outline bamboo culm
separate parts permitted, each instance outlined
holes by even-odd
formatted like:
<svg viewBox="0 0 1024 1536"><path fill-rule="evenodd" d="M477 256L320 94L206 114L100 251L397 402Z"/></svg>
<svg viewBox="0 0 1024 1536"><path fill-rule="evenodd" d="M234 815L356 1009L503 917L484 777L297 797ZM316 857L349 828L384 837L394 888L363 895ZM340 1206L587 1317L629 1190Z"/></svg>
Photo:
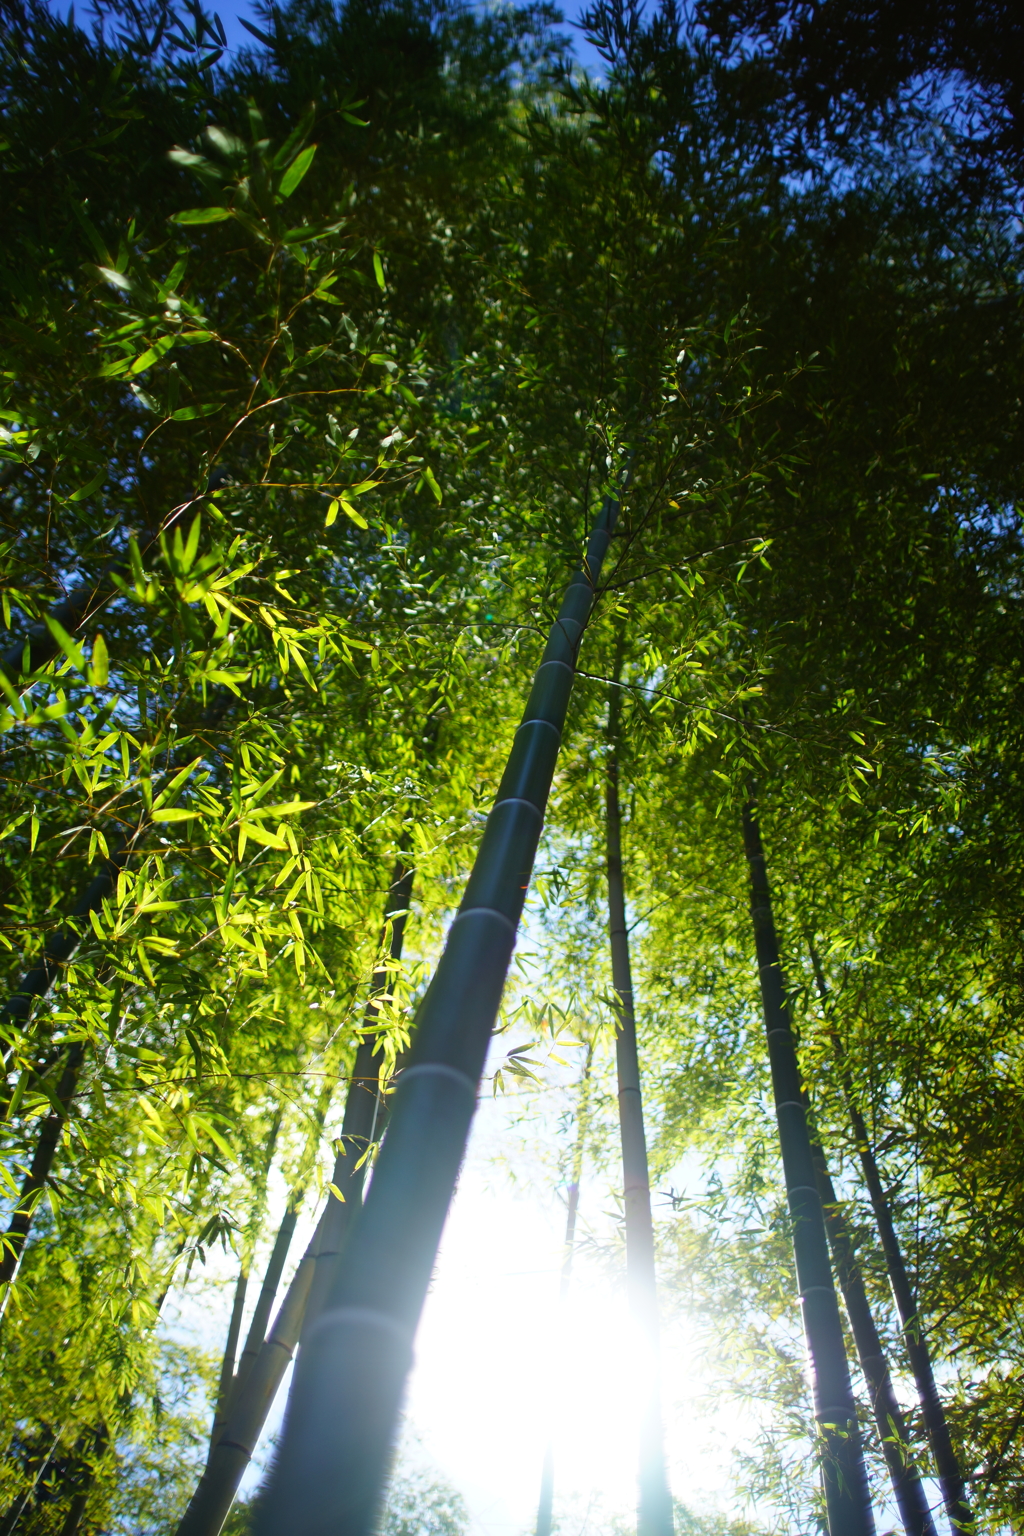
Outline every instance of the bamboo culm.
<svg viewBox="0 0 1024 1536"><path fill-rule="evenodd" d="M952 1444L944 1409L935 1379L929 1348L921 1324L918 1306L903 1258L902 1251L878 1167L872 1153L863 1116L851 1108L851 1119L889 1277L901 1324L905 1346L915 1380L925 1426L935 1462L947 1514L954 1536L974 1530L974 1520L958 1458Z"/></svg>
<svg viewBox="0 0 1024 1536"><path fill-rule="evenodd" d="M175 1536L218 1536L249 1463L306 1321L315 1319L334 1274L346 1231L361 1198L370 1147L383 1128L387 1105L380 1092L376 1052L380 1002L390 989L390 974L385 964L374 973L362 1034L355 1056L332 1181L344 1199L331 1192L315 1232L283 1300L270 1335L260 1341L243 1376L241 1365L220 1436L212 1447L207 1464ZM400 858L396 865L385 908L384 935L390 960L400 960L414 876L410 861ZM249 1338L255 1343L255 1319Z"/></svg>
<svg viewBox="0 0 1024 1536"><path fill-rule="evenodd" d="M865 1121L855 1096L841 1038L833 1029L832 1042L841 1073L849 1115L900 1322L906 1351L914 1377L925 1427L936 1466L946 1512L954 1536L974 1531L974 1519L959 1461L952 1443L945 1412L935 1379L931 1357L882 1178ZM811 955L819 995L827 1008L829 992L820 960L812 944Z"/></svg>
<svg viewBox="0 0 1024 1536"><path fill-rule="evenodd" d="M575 1231L579 1204L580 1184L587 1131L590 1081L595 1044L592 1039L588 1043L580 1084L577 1114L577 1133L572 1166L572 1178L567 1191L566 1223L558 1301L560 1310L564 1305L568 1294L575 1248ZM554 1448L549 1440L544 1454L535 1536L551 1536L553 1519L554 1483Z"/></svg>
<svg viewBox="0 0 1024 1536"><path fill-rule="evenodd" d="M51 1171L61 1133L77 1087L78 1077L84 1054L84 1044L80 1040L69 1047L54 1098L54 1106L43 1123L31 1165L22 1184L18 1202L3 1241L0 1257L0 1283L4 1288L0 1314L5 1310L11 1287L17 1275L37 1204Z"/></svg>
<svg viewBox="0 0 1024 1536"><path fill-rule="evenodd" d="M753 802L743 808L744 843L749 869L752 919L774 1096L788 1202L791 1215L798 1286L811 1371L815 1418L817 1422L829 1536L873 1536L874 1525L839 1308L831 1271L824 1219L816 1181L798 1063L785 993L764 854Z"/></svg>
<svg viewBox="0 0 1024 1536"><path fill-rule="evenodd" d="M211 1451L220 1435L234 1379L235 1365L248 1286L249 1271L247 1258L243 1258L236 1283L226 1342L219 1376L217 1397L211 1433Z"/></svg>
<svg viewBox="0 0 1024 1536"><path fill-rule="evenodd" d="M228 1402L225 1406L225 1415L231 1398L242 1390L267 1333L274 1303L294 1234L300 1207L300 1200L291 1198L275 1237L257 1301L231 1386Z"/></svg>
<svg viewBox="0 0 1024 1536"><path fill-rule="evenodd" d="M379 1089L379 1067L375 1056L380 1005L391 989L391 978L385 965L375 972L348 1093L333 1181L344 1200L329 1194L325 1226L314 1266L303 1332L303 1343L313 1322L319 1317L337 1270L340 1253L356 1208L361 1204L370 1147L382 1135L384 1106ZM411 858L401 856L394 867L384 919L384 934L390 933L388 952L393 961L401 958L414 877Z"/></svg>
<svg viewBox="0 0 1024 1536"><path fill-rule="evenodd" d="M616 1041L617 1084L622 1155L628 1293L631 1311L649 1351L651 1379L640 1430L638 1536L672 1536L674 1525L672 1501L665 1464L658 1369L659 1331L653 1227L628 931L626 921L622 856L618 761L616 751L619 729L619 691L614 690L609 719L609 751L606 766L606 818L609 927L613 982L618 1014Z"/></svg>
<svg viewBox="0 0 1024 1536"><path fill-rule="evenodd" d="M605 498L581 568L572 579L547 643L458 914L451 927L438 968L419 1009L411 1062L401 1075L370 1191L355 1220L326 1304L299 1358L279 1454L256 1517L255 1536L368 1536L373 1529L385 1482L416 1330L475 1109L477 1093L531 875L583 633L593 607L598 579L618 513L617 500Z"/></svg>
<svg viewBox="0 0 1024 1536"><path fill-rule="evenodd" d="M884 1348L875 1323L853 1237L836 1194L821 1144L812 1138L811 1149L817 1183L834 1264L869 1395L879 1437L906 1536L938 1536L919 1470L912 1457L908 1428L894 1390Z"/></svg>

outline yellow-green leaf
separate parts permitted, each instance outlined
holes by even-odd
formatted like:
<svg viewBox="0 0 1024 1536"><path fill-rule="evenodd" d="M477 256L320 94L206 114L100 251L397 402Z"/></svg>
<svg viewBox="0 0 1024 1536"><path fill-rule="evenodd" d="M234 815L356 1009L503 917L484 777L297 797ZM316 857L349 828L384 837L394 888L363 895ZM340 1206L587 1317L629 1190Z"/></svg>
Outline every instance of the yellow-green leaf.
<svg viewBox="0 0 1024 1536"><path fill-rule="evenodd" d="M97 633L93 644L91 662L89 673L89 682L94 686L104 687L108 681L109 671L109 659L106 643L102 633Z"/></svg>
<svg viewBox="0 0 1024 1536"><path fill-rule="evenodd" d="M226 221L232 217L232 210L223 207L192 208L171 216L171 221L181 225L203 225Z"/></svg>
<svg viewBox="0 0 1024 1536"><path fill-rule="evenodd" d="M340 506L357 527L365 530L368 526L367 520L344 498L339 498Z"/></svg>
<svg viewBox="0 0 1024 1536"><path fill-rule="evenodd" d="M240 830L245 836L262 845L281 850L286 850L288 845L285 839L267 830L256 823L246 821L241 824Z"/></svg>

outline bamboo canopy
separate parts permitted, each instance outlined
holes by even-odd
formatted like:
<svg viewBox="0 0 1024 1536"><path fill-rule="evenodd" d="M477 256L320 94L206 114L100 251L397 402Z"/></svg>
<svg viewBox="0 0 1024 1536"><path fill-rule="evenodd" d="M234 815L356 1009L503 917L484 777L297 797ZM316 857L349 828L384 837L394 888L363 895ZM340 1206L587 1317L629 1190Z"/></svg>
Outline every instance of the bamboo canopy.
<svg viewBox="0 0 1024 1536"><path fill-rule="evenodd" d="M87 19L35 0L0 0L4 236L0 267L0 1532L466 1536L472 1514L449 1473L412 1450L421 1386L409 1367L437 1262L437 1316L467 1286L446 1350L438 1442L503 1457L497 1499L546 1536L587 1507L646 1536L765 1536L781 1528L840 1536L991 1536L1017 1527L1024 1502L1024 1072L1020 900L1024 879L1024 597L1020 475L1024 429L1019 16L1004 0L921 8L766 0L592 0L570 40L547 5L472 6L462 0L282 0L226 25L198 0L97 0ZM537 1224L561 1194L566 1227L506 1307L470 1275L489 1269L506 1163ZM294 1359L282 1441L258 1491L267 1434ZM474 1184L485 1142L491 1205Z"/></svg>

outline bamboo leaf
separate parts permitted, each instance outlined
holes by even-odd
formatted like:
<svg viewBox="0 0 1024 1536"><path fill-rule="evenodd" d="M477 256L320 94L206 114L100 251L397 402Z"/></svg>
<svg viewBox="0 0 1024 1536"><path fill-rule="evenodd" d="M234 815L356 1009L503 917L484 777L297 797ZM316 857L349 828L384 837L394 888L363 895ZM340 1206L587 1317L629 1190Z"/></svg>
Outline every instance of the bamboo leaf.
<svg viewBox="0 0 1024 1536"><path fill-rule="evenodd" d="M282 177L279 188L278 197L279 202L285 200L293 194L307 173L313 161L317 149L317 145L311 145L297 155Z"/></svg>
<svg viewBox="0 0 1024 1536"><path fill-rule="evenodd" d="M186 226L197 226L223 222L233 218L233 209L216 206L212 207L187 209L177 214L171 215L171 222Z"/></svg>
<svg viewBox="0 0 1024 1536"><path fill-rule="evenodd" d="M76 668L84 671L85 664L82 650L58 621L47 613L43 618L47 628L63 652Z"/></svg>
<svg viewBox="0 0 1024 1536"><path fill-rule="evenodd" d="M97 633L93 645L88 679L91 685L101 687L107 684L109 673L109 661L106 643L102 633Z"/></svg>

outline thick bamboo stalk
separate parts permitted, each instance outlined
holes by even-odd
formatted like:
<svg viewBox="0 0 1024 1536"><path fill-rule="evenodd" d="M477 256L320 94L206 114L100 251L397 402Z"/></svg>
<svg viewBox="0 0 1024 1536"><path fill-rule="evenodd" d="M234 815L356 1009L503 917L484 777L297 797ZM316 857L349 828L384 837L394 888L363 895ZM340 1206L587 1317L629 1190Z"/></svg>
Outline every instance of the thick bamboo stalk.
<svg viewBox="0 0 1024 1536"><path fill-rule="evenodd" d="M260 1343L244 1375L241 1368L227 1408L225 1424L211 1450L204 1473L179 1527L176 1536L219 1536L307 1318L314 1320L333 1277L351 1215L361 1200L369 1149L384 1125L385 1103L380 1093L375 1031L381 999L391 988L391 976L385 965L374 972L364 1023L365 1028L356 1053L332 1181L343 1197L342 1201L332 1191L315 1233L284 1300L271 1334ZM415 871L404 857L397 860L386 903L382 944L386 943L390 960L400 960Z"/></svg>
<svg viewBox="0 0 1024 1536"><path fill-rule="evenodd" d="M575 1245L575 1233L579 1202L580 1182L587 1134L590 1080L595 1042L589 1040L581 1078L577 1112L577 1132L572 1165L572 1178L567 1191L566 1222L558 1301L559 1309L564 1307L570 1284ZM553 1520L554 1480L554 1445L549 1441L544 1454L535 1536L551 1536Z"/></svg>
<svg viewBox="0 0 1024 1536"><path fill-rule="evenodd" d="M665 1464L658 1369L659 1327L653 1227L639 1063L622 860L618 762L616 752L619 722L618 691L613 694L609 724L609 753L606 766L606 819L609 926L613 982L618 1010L616 1046L619 1116L622 1154L628 1290L631 1312L649 1350L651 1378L640 1427L638 1536L672 1536L674 1528L672 1501Z"/></svg>
<svg viewBox="0 0 1024 1536"><path fill-rule="evenodd" d="M914 1376L924 1422L942 1490L945 1508L954 1536L974 1530L974 1519L961 1467L952 1442L912 1284L907 1271L880 1170L873 1151L867 1125L856 1098L841 1039L834 1029L830 1035L841 1073L851 1123L902 1330L906 1351ZM828 988L818 954L811 944L811 957L821 1002L828 1006Z"/></svg>
<svg viewBox="0 0 1024 1536"><path fill-rule="evenodd" d="M907 1425L894 1390L885 1351L874 1320L853 1238L835 1191L820 1142L812 1139L811 1148L817 1183L834 1264L870 1399L879 1437L897 1504L907 1536L938 1536L921 1476L913 1457Z"/></svg>
<svg viewBox="0 0 1024 1536"><path fill-rule="evenodd" d="M466 891L431 984L420 1008L411 1063L401 1075L370 1191L355 1220L323 1313L300 1356L278 1458L256 1518L258 1536L370 1536L384 1486L416 1329L472 1121L481 1076L530 879L575 671L579 644L594 604L596 585L617 516L617 501L606 499L591 536L583 568L573 577L548 640Z"/></svg>
<svg viewBox="0 0 1024 1536"><path fill-rule="evenodd" d="M815 1416L819 1429L822 1474L830 1536L873 1536L874 1526L840 1314L831 1272L825 1225L815 1175L797 1058L786 999L762 843L753 802L743 809L744 844L749 867L752 916L768 1048L788 1202L793 1224L793 1242L804 1329L811 1371Z"/></svg>

